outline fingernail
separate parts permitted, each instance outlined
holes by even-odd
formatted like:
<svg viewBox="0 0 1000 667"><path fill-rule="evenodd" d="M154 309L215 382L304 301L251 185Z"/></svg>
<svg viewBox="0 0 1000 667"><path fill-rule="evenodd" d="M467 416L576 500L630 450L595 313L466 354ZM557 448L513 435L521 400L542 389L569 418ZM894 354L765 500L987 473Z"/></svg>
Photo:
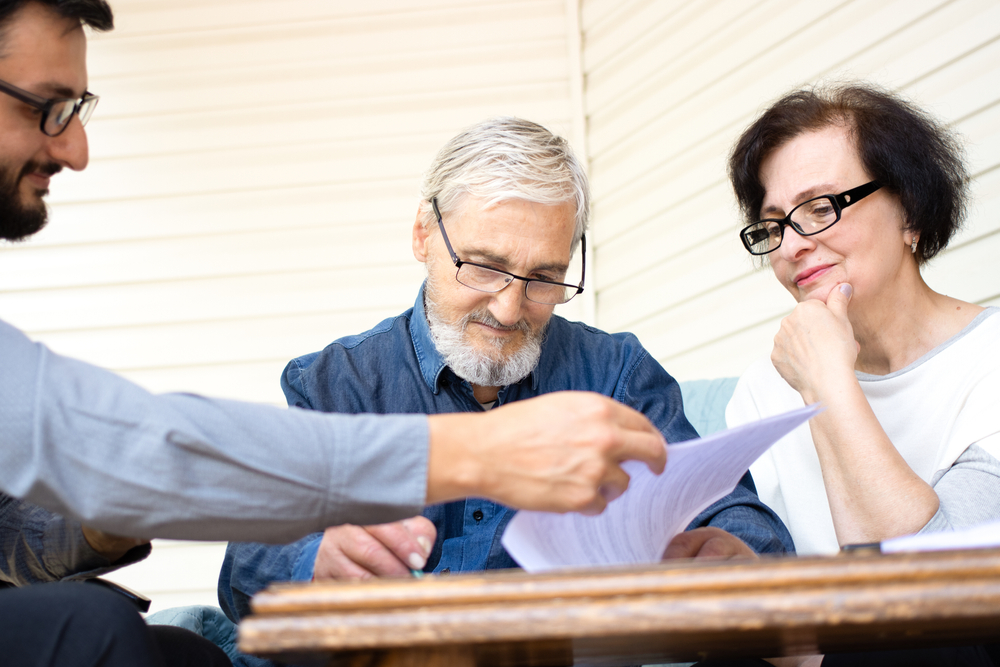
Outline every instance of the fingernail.
<svg viewBox="0 0 1000 667"><path fill-rule="evenodd" d="M418 543L423 550L425 554L429 554L432 548L430 540L425 536L420 535L416 538Z"/></svg>
<svg viewBox="0 0 1000 667"><path fill-rule="evenodd" d="M853 290L851 285L846 283L842 283L839 288L842 293L849 298L852 296Z"/></svg>
<svg viewBox="0 0 1000 667"><path fill-rule="evenodd" d="M411 553L408 558L408 562L411 568L417 570L422 570L426 564L426 559L418 554L416 553Z"/></svg>

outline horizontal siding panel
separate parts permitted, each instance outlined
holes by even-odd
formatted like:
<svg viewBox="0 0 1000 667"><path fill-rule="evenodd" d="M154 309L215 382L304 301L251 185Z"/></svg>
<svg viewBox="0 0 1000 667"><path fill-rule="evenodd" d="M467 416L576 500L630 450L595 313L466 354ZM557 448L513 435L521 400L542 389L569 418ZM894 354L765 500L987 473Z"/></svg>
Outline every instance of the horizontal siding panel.
<svg viewBox="0 0 1000 667"><path fill-rule="evenodd" d="M287 24L275 20L209 30L199 30L194 23L184 30L172 33L127 35L120 31L95 36L91 43L88 56L91 67L106 77L145 72L152 74L176 71L192 65L219 70L256 64L282 64L292 71L300 64L318 61L348 61L356 55L370 53L404 53L439 48L446 42L450 48L476 48L486 44L500 44L565 36L564 6L561 1L474 5L423 11L418 10L339 19L316 18Z"/></svg>
<svg viewBox="0 0 1000 667"><path fill-rule="evenodd" d="M161 239L186 237L196 244L198 236L290 228L401 224L414 219L419 199L419 180L412 177L355 184L329 184L272 190L257 190L114 200L59 204L51 207L51 224L28 244L9 247L4 252L14 253L44 246L100 243L112 241Z"/></svg>
<svg viewBox="0 0 1000 667"><path fill-rule="evenodd" d="M727 377L740 377L755 360L768 357L773 346L773 339L778 330L781 318L777 317L754 325L741 330L738 336L729 336L711 339L701 346L678 353L666 353L657 360L679 381Z"/></svg>
<svg viewBox="0 0 1000 667"><path fill-rule="evenodd" d="M95 161L86 172L60 174L59 194L53 193L52 200L76 202L119 197L155 197L243 190L288 188L335 183L355 183L384 179L393 180L421 173L437 149L434 141L421 137L405 137L390 141L337 142L319 145L309 142L266 148L236 148L199 154L159 155L138 158Z"/></svg>
<svg viewBox="0 0 1000 667"><path fill-rule="evenodd" d="M996 27L1000 18L1000 7L992 0L956 0L952 2L939 2L934 6L920 5L921 11L904 10L901 15L906 21L904 26L869 48L852 55L841 63L833 65L829 71L819 73L820 76L835 74L840 70L856 76L871 77L891 85L907 87L952 65L996 39ZM959 102L958 98L941 99L941 105L931 108L934 112L945 117L955 118L962 114L949 112L948 105Z"/></svg>
<svg viewBox="0 0 1000 667"><path fill-rule="evenodd" d="M45 248L32 252L20 252L0 262L0 283L7 289L46 289L63 286L106 285L118 282L139 283L212 277L245 276L251 279L256 275L336 269L340 271L351 269L374 272L415 264L410 243L410 221L391 225L351 227L325 227L223 234L203 237L194 241L184 238Z"/></svg>
<svg viewBox="0 0 1000 667"><path fill-rule="evenodd" d="M300 315L207 322L173 323L168 325L142 326L94 331L74 331L66 334L55 332L45 334L39 338L59 353L87 360L102 367L121 372L219 364L231 365L267 361L286 361L305 352L321 349L334 339L369 329L387 317L397 314L412 304L412 297L409 302L385 309L357 309L326 314Z"/></svg>
<svg viewBox="0 0 1000 667"><path fill-rule="evenodd" d="M688 37L697 30L691 24L710 14L714 15L713 22L718 25L720 16L731 16L731 10L742 11L752 4L741 0L703 0L698 3L670 1L653 2L643 0L620 3L616 10L599 19L589 10L584 12L583 27L586 32L586 41L583 56L585 70L595 78L587 77L592 89L604 89L616 75L623 73L613 65L622 61L644 60L646 65L654 68L658 60L655 49L666 41L679 53L683 53L677 42ZM687 43L687 49L698 43ZM595 105L600 106L600 100L595 98ZM592 3L587 2L583 5L588 8ZM642 54L638 59L636 53Z"/></svg>
<svg viewBox="0 0 1000 667"><path fill-rule="evenodd" d="M600 289L609 289L632 277L639 276L676 257L691 251L720 236L725 236L739 248L743 247L735 233L739 226L735 205L728 184L720 183L680 201L675 206L663 207L662 202L667 201L663 188L653 188L643 202L630 202L624 212L616 212L616 219L630 220L629 212L634 209L636 217L644 214L649 216L626 230L610 236L601 244Z"/></svg>
<svg viewBox="0 0 1000 667"><path fill-rule="evenodd" d="M226 364L218 363L193 367L176 367L125 371L120 373L129 380L154 393L182 392L258 403L281 407L287 405L279 384L279 377L290 358L316 350L304 349L291 357L258 362L247 362L236 364Z"/></svg>
<svg viewBox="0 0 1000 667"><path fill-rule="evenodd" d="M415 11L426 12L430 10L445 14L457 11L467 11L470 6L501 11L512 4L493 0L454 0L422 1L416 11L412 0L368 0L363 3L323 0L211 0L115 0L114 7L116 14L116 30L113 34L134 36L175 32L196 32L231 28L235 26L252 26L309 22L320 20L352 19L411 14ZM554 6L555 2L542 0L529 4Z"/></svg>
<svg viewBox="0 0 1000 667"><path fill-rule="evenodd" d="M728 152L733 139L728 133L721 133L685 150L670 154L655 162L646 161L647 168L628 175L629 180L616 191L604 193L600 198L595 198L595 234L598 244L603 244L642 226L648 227L652 220L662 219L674 209L692 199L701 199L708 191L719 192L718 187L725 182L725 166ZM718 232L727 222L723 219L714 219L712 231ZM732 200L727 190L727 202ZM602 177L598 172L594 178Z"/></svg>
<svg viewBox="0 0 1000 667"><path fill-rule="evenodd" d="M424 274L423 266L414 261L394 267L365 266L361 271L342 267L300 272L225 276L221 277L157 282L82 286L70 291L59 289L18 292L0 296L0 309L5 320L38 334L156 325L175 322L204 323L263 317L280 317L348 312L357 309L405 308L412 304Z"/></svg>
<svg viewBox="0 0 1000 667"><path fill-rule="evenodd" d="M89 125L93 144L102 148L94 150L94 165L110 159L176 155L189 162L199 160L204 153L235 150L245 153L249 159L260 161L268 160L267 150L283 146L308 146L327 145L326 151L331 155L357 153L350 147L372 145L375 152L381 146L396 143L403 152L415 134L441 136L441 144L463 127L497 115L521 115L550 126L565 117L565 100L568 90L565 81L551 80L544 82L482 88L470 87L460 93L451 91L439 94L395 95L283 107L261 106L244 109L215 109L161 117L97 118Z"/></svg>
<svg viewBox="0 0 1000 667"><path fill-rule="evenodd" d="M293 114L300 108L309 104L352 101L355 105L366 99L383 99L388 89L396 96L437 96L461 88L482 88L487 81L490 88L566 79L565 39L547 39L540 41L485 46L469 49L439 50L391 55L355 56L344 62L307 62L291 71L286 65L272 64L237 67L221 72L209 69L152 75L144 73L93 80L90 87L102 97L96 119L118 121L129 117L166 118L174 114L211 111L242 115L264 109ZM162 93L164 89L173 91L167 98Z"/></svg>
<svg viewBox="0 0 1000 667"><path fill-rule="evenodd" d="M672 97L667 91L697 91L714 83L705 73L712 70L716 77L726 74L726 66L736 69L748 53L756 53L771 46L753 38L753 29L762 22L779 23L773 27L779 31L785 27L780 22L791 21L790 27L797 27L835 4L832 0L811 4L804 17L788 13L793 4L790 0L755 3L724 0L720 2L691 3L652 24L636 38L627 32L617 36L620 43L613 59L602 57L599 53L586 59L593 104L590 110L601 125L639 103L656 102L663 111L686 100L684 96Z"/></svg>
<svg viewBox="0 0 1000 667"><path fill-rule="evenodd" d="M675 305L658 311L630 328L657 359L667 359L734 335L761 322L783 317L795 305L792 297L781 288L769 271L760 271L743 276L737 280ZM759 357L760 351L750 351Z"/></svg>

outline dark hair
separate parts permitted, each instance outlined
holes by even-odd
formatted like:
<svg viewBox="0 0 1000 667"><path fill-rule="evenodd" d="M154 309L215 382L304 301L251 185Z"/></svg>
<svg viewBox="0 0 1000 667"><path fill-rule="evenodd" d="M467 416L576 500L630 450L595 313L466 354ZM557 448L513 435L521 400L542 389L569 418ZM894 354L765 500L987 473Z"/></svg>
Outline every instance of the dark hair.
<svg viewBox="0 0 1000 667"><path fill-rule="evenodd" d="M111 8L105 0L0 0L0 43L2 43L4 31L16 12L28 4L35 3L48 7L57 14L66 18L75 19L97 31L109 31L113 29L113 14Z"/></svg>
<svg viewBox="0 0 1000 667"><path fill-rule="evenodd" d="M759 174L761 164L773 151L800 134L838 124L847 125L855 142L861 162L869 175L898 197L904 210L907 229L918 234L917 258L922 264L944 249L965 218L969 179L964 164L961 144L952 132L914 105L889 92L867 83L850 83L821 88L797 90L784 96L766 110L739 138L729 158L729 175L741 212L748 223L758 220L765 193Z"/></svg>

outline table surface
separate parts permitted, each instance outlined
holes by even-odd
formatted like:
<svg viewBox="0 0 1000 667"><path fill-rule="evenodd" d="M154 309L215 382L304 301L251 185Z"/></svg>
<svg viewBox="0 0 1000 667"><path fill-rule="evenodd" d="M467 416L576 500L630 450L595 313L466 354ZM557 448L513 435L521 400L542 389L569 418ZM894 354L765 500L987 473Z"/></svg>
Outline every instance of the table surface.
<svg viewBox="0 0 1000 667"><path fill-rule="evenodd" d="M833 557L768 558L757 561L677 561L641 568L586 570L546 574L509 571L350 583L275 584L252 599L253 614L241 623L239 645L244 652L302 660L323 655L322 661L356 665L479 665L636 664L735 656L772 656L919 646L1000 642L1000 549L887 555L867 553Z"/></svg>

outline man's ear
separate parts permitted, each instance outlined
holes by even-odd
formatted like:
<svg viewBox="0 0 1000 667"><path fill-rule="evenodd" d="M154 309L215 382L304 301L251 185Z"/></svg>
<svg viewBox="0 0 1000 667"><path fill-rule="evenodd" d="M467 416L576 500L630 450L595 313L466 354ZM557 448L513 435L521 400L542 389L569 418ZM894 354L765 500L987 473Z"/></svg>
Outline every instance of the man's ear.
<svg viewBox="0 0 1000 667"><path fill-rule="evenodd" d="M412 235L412 247L414 256L419 262L426 263L429 250L428 244L430 235L422 222L420 209L418 208L415 222L413 226Z"/></svg>

